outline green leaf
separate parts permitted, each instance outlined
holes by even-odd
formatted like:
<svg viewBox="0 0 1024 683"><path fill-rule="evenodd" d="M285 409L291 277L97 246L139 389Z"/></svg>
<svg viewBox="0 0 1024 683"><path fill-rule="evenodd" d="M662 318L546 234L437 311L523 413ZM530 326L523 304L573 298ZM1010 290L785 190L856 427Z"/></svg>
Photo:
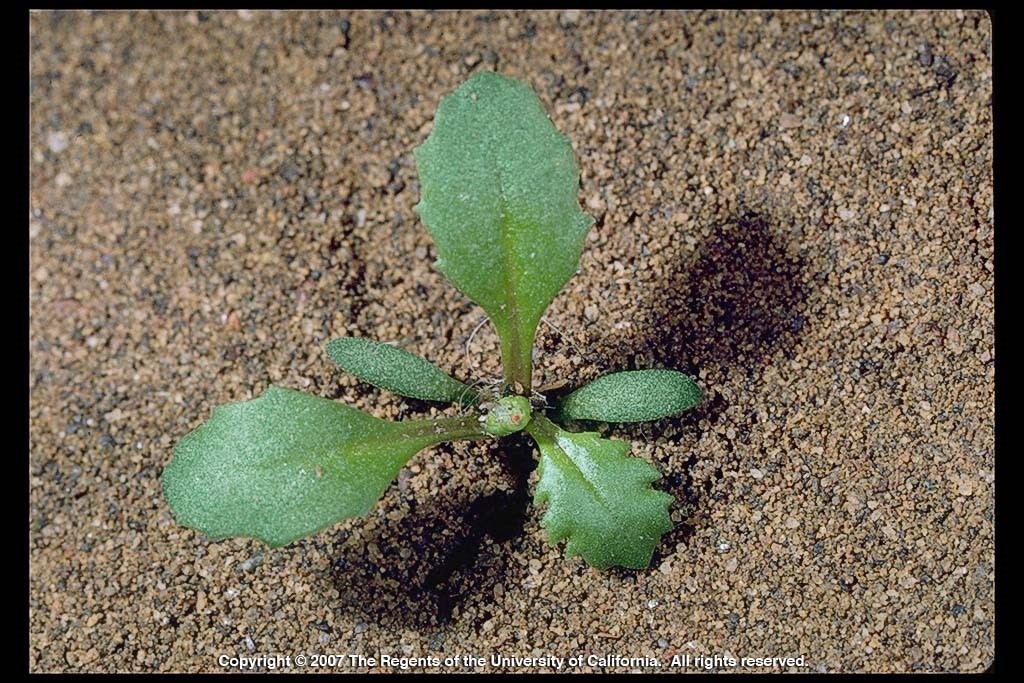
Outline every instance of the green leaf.
<svg viewBox="0 0 1024 683"><path fill-rule="evenodd" d="M617 372L603 376L566 396L559 405L559 415L562 419L587 420L622 423L655 420L692 408L701 401L702 391L691 378L677 371L658 369L646 370Z"/></svg>
<svg viewBox="0 0 1024 683"><path fill-rule="evenodd" d="M562 430L542 416L535 414L526 429L536 440L540 450L539 482L533 498L537 504L548 504L548 509L541 521L552 545L566 539L566 556L581 555L592 566L602 569L612 566L646 568L662 535L673 527L667 510L673 499L669 494L651 488L649 483L661 477L656 469L644 461L627 455L630 447L627 442L603 439L595 433L573 433Z"/></svg>
<svg viewBox="0 0 1024 683"><path fill-rule="evenodd" d="M216 407L210 419L180 440L162 478L163 490L178 522L215 538L242 536L255 537L274 547L284 545L348 517L366 514L411 457L422 449L446 440L483 437L476 416L427 421L387 422L340 403L279 387L271 387L257 399Z"/></svg>
<svg viewBox="0 0 1024 683"><path fill-rule="evenodd" d="M414 151L421 182L421 202L415 207L438 248L438 268L468 297L482 307L495 325L500 340L505 379L511 386L519 382L527 394L530 390L532 370L531 352L536 328L545 309L576 270L586 233L594 220L581 211L577 199L579 175L570 142L552 125L535 93L527 85L493 72L478 73L440 102L430 137Z"/></svg>
<svg viewBox="0 0 1024 683"><path fill-rule="evenodd" d="M346 337L332 340L326 346L327 353L336 364L365 382L400 395L425 400L470 405L477 402L478 394L474 389L451 377L429 361L398 347L365 338Z"/></svg>

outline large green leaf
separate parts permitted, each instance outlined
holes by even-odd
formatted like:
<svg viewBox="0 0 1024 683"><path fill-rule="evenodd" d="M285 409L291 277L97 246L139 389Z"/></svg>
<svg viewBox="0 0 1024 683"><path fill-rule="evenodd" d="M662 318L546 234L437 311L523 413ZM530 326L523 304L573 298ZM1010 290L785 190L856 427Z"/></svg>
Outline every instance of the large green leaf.
<svg viewBox="0 0 1024 683"><path fill-rule="evenodd" d="M162 478L163 490L178 522L215 538L242 536L258 538L271 546L282 546L348 517L366 514L413 455L423 448L446 440L483 437L476 416L427 421L387 422L336 402L280 387L271 387L257 399L216 407L211 418L179 442Z"/></svg>
<svg viewBox="0 0 1024 683"><path fill-rule="evenodd" d="M612 566L646 568L662 535L673 527L667 510L673 498L668 494L651 488L650 483L661 477L656 469L642 460L628 455L630 445L626 442L600 438L597 433L573 433L562 430L541 415L535 415L526 429L535 439L540 449L539 481L533 498L537 504L549 504L542 521L552 545L566 539L566 556L581 555L591 566L602 569Z"/></svg>
<svg viewBox="0 0 1024 683"><path fill-rule="evenodd" d="M397 347L365 338L345 337L332 340L326 345L326 350L331 359L339 366L362 380L380 388L405 396L424 400L471 405L478 401L478 395L475 390L444 373L440 368L421 357Z"/></svg>
<svg viewBox="0 0 1024 683"><path fill-rule="evenodd" d="M559 406L559 414L563 419L588 420L623 423L656 420L691 408L700 402L702 394L700 389L690 377L677 371L658 369L626 371L605 375L566 396Z"/></svg>
<svg viewBox="0 0 1024 683"><path fill-rule="evenodd" d="M569 139L560 134L548 118L537 96L527 85L490 71L476 74L454 92L440 99L431 136L414 152L421 182L421 200L416 208L439 250L438 267L461 291L486 311L499 335L506 382L520 385L529 393L532 370L531 352L537 325L547 306L577 269L585 235L594 220L581 211L577 199L579 175Z"/></svg>

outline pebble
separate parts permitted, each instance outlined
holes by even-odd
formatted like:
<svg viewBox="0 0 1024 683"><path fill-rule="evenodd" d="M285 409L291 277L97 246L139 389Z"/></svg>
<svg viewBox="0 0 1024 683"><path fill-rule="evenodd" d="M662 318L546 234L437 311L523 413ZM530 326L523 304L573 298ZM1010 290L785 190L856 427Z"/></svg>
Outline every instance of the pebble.
<svg viewBox="0 0 1024 683"><path fill-rule="evenodd" d="M264 557L263 553L258 553L238 564L238 569L243 572L252 572L263 564Z"/></svg>
<svg viewBox="0 0 1024 683"><path fill-rule="evenodd" d="M783 113L780 117L780 128L787 129L798 128L802 126L802 120L800 117L790 113Z"/></svg>
<svg viewBox="0 0 1024 683"><path fill-rule="evenodd" d="M61 131L53 131L49 133L48 132L46 140L48 149L55 154L59 154L66 150L69 145L68 135Z"/></svg>

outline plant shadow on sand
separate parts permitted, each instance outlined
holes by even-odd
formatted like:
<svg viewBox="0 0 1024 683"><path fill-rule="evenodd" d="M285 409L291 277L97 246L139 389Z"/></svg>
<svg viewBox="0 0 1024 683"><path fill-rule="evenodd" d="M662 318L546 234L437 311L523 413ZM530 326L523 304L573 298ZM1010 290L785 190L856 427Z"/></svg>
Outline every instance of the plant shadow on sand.
<svg viewBox="0 0 1024 683"><path fill-rule="evenodd" d="M664 537L652 561L654 565L693 534L696 512L723 474L721 465L700 481L693 481L692 471L700 456L692 446L699 438L699 422L716 423L729 405L717 387L740 372L746 374L745 384L755 385L763 367L780 350L788 354L805 324L803 312L807 294L803 276L803 260L760 213L747 212L723 223L697 248L698 258L694 263L670 262L663 276L650 284L650 296L638 303L633 319L639 321L628 333L614 333L595 345L593 362L607 371L634 369L634 358L640 356L645 364L681 370L695 376L701 373L704 398L697 408L659 423L616 426L613 433L623 439L650 440L669 424L685 435L682 445L686 450L676 460L658 464L665 477L654 485L671 493L679 506L689 511L689 520L680 523ZM731 424L741 434L754 424L753 410L744 412L745 424Z"/></svg>
<svg viewBox="0 0 1024 683"><path fill-rule="evenodd" d="M449 622L456 607L471 593L489 593L519 567L508 566L507 554L493 551L496 547L522 535L529 500L528 478L535 465L532 442L521 435L514 435L499 445L494 444L488 457L498 460L507 489L494 491L472 499L441 500L437 498L410 503L410 512L400 520L377 532L358 547L349 549L335 557L332 564L333 582L339 593L339 609L361 613L366 620L376 624L417 628L440 627ZM381 562L371 559L365 549L372 543L381 550ZM493 542L488 553L484 548L488 537Z"/></svg>
<svg viewBox="0 0 1024 683"><path fill-rule="evenodd" d="M715 388L730 368L741 366L752 380L776 350L788 348L805 324L801 311L806 294L803 284L801 260L779 239L763 216L750 212L722 224L701 247L695 264L674 263L650 289L654 294L639 304L633 318L642 322L625 334L611 334L594 345L590 361L609 371L632 369L637 356L653 360L654 366L706 372L705 398L697 408L665 422L697 436L697 423L706 419L713 424L729 405ZM339 609L357 611L372 623L428 629L445 626L468 593L486 594L509 572L519 572L518 565L510 566L505 553L481 551L488 536L498 545L522 535L529 501L528 478L536 463L533 442L519 434L500 446L502 468L510 487L469 500L418 502L403 519L367 539L365 544L342 551L333 561L333 579L339 594ZM720 466L709 478L694 482L691 472L699 457L693 450L658 468L666 475L656 486L670 492L691 519L722 473ZM685 520L664 536L651 564L655 566L681 542L685 542L696 529ZM661 429L655 424L618 426L614 433L620 438L648 440ZM365 549L372 542L381 550L382 561L371 560ZM635 570L612 569L627 579Z"/></svg>

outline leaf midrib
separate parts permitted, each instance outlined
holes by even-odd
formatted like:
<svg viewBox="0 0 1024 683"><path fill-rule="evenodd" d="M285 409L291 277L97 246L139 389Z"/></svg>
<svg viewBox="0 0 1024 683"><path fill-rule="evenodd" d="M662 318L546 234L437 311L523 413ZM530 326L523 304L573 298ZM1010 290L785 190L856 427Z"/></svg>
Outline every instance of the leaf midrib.
<svg viewBox="0 0 1024 683"><path fill-rule="evenodd" d="M523 369L520 367L522 358L521 329L521 311L518 303L519 283L515 246L515 239L506 198L504 174L499 159L500 154L495 153L490 160L494 166L499 199L501 244L503 255L503 264L505 289L508 294L508 313L510 341L510 358L504 360L513 366L506 369L506 382L513 384L518 381L523 384L523 390L529 393L529 373L524 377L519 376Z"/></svg>

